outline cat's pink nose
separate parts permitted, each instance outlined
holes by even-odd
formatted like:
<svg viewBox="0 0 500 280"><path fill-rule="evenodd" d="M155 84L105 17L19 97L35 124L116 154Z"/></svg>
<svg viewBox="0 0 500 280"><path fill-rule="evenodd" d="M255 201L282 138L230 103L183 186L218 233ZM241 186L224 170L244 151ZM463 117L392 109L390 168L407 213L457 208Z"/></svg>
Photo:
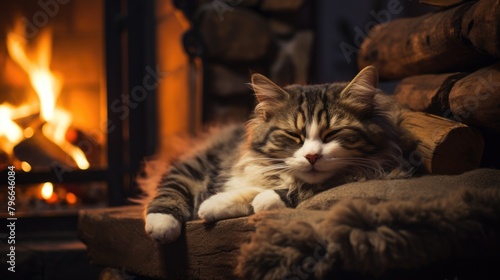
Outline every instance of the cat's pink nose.
<svg viewBox="0 0 500 280"><path fill-rule="evenodd" d="M304 156L310 163L312 166L317 160L317 159L321 157L321 155L317 154L308 154Z"/></svg>

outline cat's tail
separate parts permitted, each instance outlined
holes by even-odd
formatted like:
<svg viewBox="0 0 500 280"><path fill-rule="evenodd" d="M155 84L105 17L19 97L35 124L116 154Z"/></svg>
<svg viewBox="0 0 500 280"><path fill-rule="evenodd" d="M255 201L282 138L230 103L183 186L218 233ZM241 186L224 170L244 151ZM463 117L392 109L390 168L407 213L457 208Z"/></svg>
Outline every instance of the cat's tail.
<svg viewBox="0 0 500 280"><path fill-rule="evenodd" d="M146 159L143 163L142 172L136 177L136 181L139 188L141 192L139 196L134 198L130 198L129 200L134 203L145 205L150 201L151 201L156 194L158 185L162 177L167 171L169 167L168 161L160 159L157 156L149 159Z"/></svg>
<svg viewBox="0 0 500 280"><path fill-rule="evenodd" d="M206 144L210 144L209 137L221 130L222 126L218 125L208 125L203 131L197 132L195 136L191 135L180 135L172 136L160 143L160 151L154 156L144 159L141 165L141 169L138 174L135 175L135 180L140 190L140 194L136 197L128 199L132 202L143 205L145 205L150 202L157 193L157 188L163 176L169 169L172 163L189 157L196 153L200 150L205 148Z"/></svg>
<svg viewBox="0 0 500 280"><path fill-rule="evenodd" d="M172 136L165 140L160 145L160 151L156 153L156 155L144 159L138 174L135 175L135 180L140 190L139 196L134 198L130 198L129 201L144 205L148 203L156 195L158 186L163 176L168 170L171 164L172 163L192 153L195 148L206 138L206 133L199 133L196 137L189 135L180 135Z"/></svg>

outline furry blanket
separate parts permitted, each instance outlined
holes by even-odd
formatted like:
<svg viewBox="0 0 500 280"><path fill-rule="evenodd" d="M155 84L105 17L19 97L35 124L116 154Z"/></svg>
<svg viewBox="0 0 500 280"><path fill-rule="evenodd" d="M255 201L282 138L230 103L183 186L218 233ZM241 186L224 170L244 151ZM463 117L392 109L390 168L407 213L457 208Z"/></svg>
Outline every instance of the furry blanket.
<svg viewBox="0 0 500 280"><path fill-rule="evenodd" d="M452 260L463 260L480 259L482 263L500 259L500 171L483 169L456 176L432 176L407 180L377 181L348 184L325 192L303 203L299 208L316 210L291 210L287 212L265 212L252 216L256 229L248 243L242 245L236 273L244 279L324 279L352 275L341 279L364 277L383 277L400 270L411 271Z"/></svg>

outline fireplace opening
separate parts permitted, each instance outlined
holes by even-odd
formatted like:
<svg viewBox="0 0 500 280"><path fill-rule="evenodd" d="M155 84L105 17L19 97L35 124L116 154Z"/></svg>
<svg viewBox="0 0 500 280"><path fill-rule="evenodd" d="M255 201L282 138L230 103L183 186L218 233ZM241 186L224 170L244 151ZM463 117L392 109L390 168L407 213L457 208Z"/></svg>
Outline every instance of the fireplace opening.
<svg viewBox="0 0 500 280"><path fill-rule="evenodd" d="M104 15L102 1L61 1L33 2L23 1L7 3L1 13L0 25L3 31L0 40L0 149L0 170L5 171L8 166L14 167L16 172L16 211L19 216L40 215L46 211L68 211L73 213L82 208L107 206L107 185L102 175L107 166L106 148L107 140L104 123L107 114L104 75L103 27ZM7 193L1 192L0 203L7 206ZM65 179L69 173L82 179Z"/></svg>

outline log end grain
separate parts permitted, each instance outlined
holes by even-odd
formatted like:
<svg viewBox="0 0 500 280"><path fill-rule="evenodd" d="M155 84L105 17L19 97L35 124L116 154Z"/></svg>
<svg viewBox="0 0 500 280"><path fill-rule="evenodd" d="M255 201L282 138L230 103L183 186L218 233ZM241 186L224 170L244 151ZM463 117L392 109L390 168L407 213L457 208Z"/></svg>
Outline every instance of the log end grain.
<svg viewBox="0 0 500 280"><path fill-rule="evenodd" d="M432 173L437 174L460 174L477 168L480 166L484 149L484 142L481 134L476 130L466 126L459 126L449 131L449 132L439 145L436 146L431 164L432 168Z"/></svg>

